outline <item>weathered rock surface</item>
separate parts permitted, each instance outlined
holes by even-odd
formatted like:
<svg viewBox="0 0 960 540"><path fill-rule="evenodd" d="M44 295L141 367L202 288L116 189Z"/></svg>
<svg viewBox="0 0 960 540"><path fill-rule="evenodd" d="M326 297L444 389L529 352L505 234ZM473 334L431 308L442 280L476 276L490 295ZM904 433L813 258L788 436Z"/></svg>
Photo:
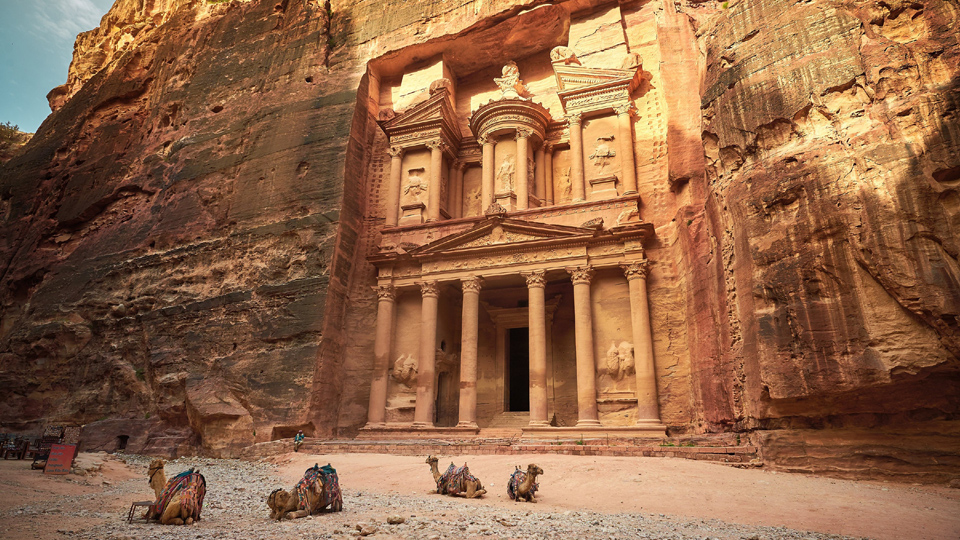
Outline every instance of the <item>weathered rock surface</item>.
<svg viewBox="0 0 960 540"><path fill-rule="evenodd" d="M650 293L663 420L675 432L753 431L770 450L765 457L791 469L830 470L830 457L800 461L799 429L834 428L826 438L838 449L873 428L889 459L914 443L897 444L897 429L911 425L939 456L955 450L960 390L960 76L959 11L953 2L701 2L675 10L673 3L570 0L528 12L526 26L515 15L546 2L462 1L321 2L310 0L206 2L119 0L98 29L79 36L68 82L50 93L52 114L20 155L0 169L0 414L4 428L28 427L49 420L87 423L86 441L108 451L118 435L127 435L131 451L231 455L244 445L306 431L312 435L353 434L364 420L375 314L371 267L364 260L375 248L381 210L367 201L377 132L368 65L407 64L437 54L456 54L462 69L484 69L502 49L532 55L564 31L563 14L620 7L624 40L607 40L617 24L577 39L597 57L619 48L642 49L666 122L666 145L637 155L645 219L655 224L660 240ZM844 470L867 470L874 465L844 459ZM907 468L921 472L930 465L917 461Z"/></svg>

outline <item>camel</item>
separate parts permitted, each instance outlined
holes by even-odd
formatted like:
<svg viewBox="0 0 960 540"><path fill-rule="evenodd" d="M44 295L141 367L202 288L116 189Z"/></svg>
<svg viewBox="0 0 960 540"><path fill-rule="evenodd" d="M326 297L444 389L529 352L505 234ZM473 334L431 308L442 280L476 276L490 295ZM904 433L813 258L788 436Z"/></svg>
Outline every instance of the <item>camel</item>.
<svg viewBox="0 0 960 540"><path fill-rule="evenodd" d="M163 525L189 525L199 520L206 489L205 478L192 468L174 477L168 482L164 471L165 461L155 458L148 468L149 486L155 490L156 502L149 507L146 515L147 519L156 519Z"/></svg>
<svg viewBox="0 0 960 540"><path fill-rule="evenodd" d="M539 487L536 481L538 475L544 475L544 470L534 464L529 464L526 472L522 471L518 465L515 471L511 476L508 482L507 487L508 496L512 499L518 502L525 500L529 502L536 503L535 494Z"/></svg>
<svg viewBox="0 0 960 540"><path fill-rule="evenodd" d="M281 488L275 490L268 496L267 504L270 509L270 519L274 520L302 518L319 512L329 505L331 511L342 511L342 497L336 472L329 464L322 468L316 463L312 468L306 470L303 477L289 493Z"/></svg>
<svg viewBox="0 0 960 540"><path fill-rule="evenodd" d="M448 494L452 496L462 496L468 498L477 498L487 493L479 479L470 474L469 469L465 463L463 467L457 468L452 462L444 474L440 474L438 467L438 458L431 456L427 456L426 463L430 465L432 474L437 485L437 493L444 494Z"/></svg>

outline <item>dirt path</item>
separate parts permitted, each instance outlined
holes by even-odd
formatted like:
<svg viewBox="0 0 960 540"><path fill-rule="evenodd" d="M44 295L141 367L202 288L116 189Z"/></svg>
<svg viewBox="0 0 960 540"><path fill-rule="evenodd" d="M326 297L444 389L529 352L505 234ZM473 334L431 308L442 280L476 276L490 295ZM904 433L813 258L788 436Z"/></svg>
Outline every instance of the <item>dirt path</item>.
<svg viewBox="0 0 960 540"><path fill-rule="evenodd" d="M187 458L168 463L168 474L196 465L207 476L208 488L203 520L189 529L148 524L127 524L124 518L130 502L153 497L145 481L147 457L128 457L129 465L100 454L101 468L89 476L50 477L29 469L27 461L0 461L0 537L5 539L76 540L180 539L219 539L355 538L358 523L379 523L374 539L564 538L739 539L823 538L827 535L896 539L960 539L960 490L941 487L861 482L737 469L715 464L678 459L557 456L470 456L455 458L456 464L467 462L489 491L483 499L465 500L436 495L426 458L369 454L315 455L285 454L260 463ZM266 495L276 487L290 488L313 462L334 464L344 490L345 512L280 523L267 521ZM546 471L540 479L539 504L514 503L507 498L504 485L514 466L535 462ZM385 524L388 515L404 516L406 523L395 526ZM452 459L440 455L442 470Z"/></svg>

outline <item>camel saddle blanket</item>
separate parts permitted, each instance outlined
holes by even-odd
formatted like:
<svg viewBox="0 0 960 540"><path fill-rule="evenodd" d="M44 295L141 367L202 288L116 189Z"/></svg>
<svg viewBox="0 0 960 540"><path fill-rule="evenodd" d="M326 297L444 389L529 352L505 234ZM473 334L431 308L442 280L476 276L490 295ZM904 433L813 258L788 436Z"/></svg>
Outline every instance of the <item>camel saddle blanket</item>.
<svg viewBox="0 0 960 540"><path fill-rule="evenodd" d="M452 462L444 474L443 473L437 481L437 492L443 494L456 495L467 491L466 484L467 481L479 482L476 478L470 474L469 470L466 464L458 469Z"/></svg>
<svg viewBox="0 0 960 540"><path fill-rule="evenodd" d="M518 469L511 476L507 486L507 492L510 499L516 500L519 486L522 484L526 477L526 472ZM535 494L538 489L539 483L534 483L530 490L530 494Z"/></svg>
<svg viewBox="0 0 960 540"><path fill-rule="evenodd" d="M342 511L342 495L338 480L338 476L334 468L329 465L322 467L316 465L305 471L303 478L298 482L295 488L298 498L298 508L302 510L307 508L307 494L310 489L315 490L320 496L320 502L317 506L316 512L330 505L330 511Z"/></svg>
<svg viewBox="0 0 960 540"><path fill-rule="evenodd" d="M149 514L159 518L175 496L180 495L180 504L182 509L187 511L187 517L191 517L195 520L199 520L206 489L205 479L202 474L191 469L181 473L169 480L155 503L149 507Z"/></svg>

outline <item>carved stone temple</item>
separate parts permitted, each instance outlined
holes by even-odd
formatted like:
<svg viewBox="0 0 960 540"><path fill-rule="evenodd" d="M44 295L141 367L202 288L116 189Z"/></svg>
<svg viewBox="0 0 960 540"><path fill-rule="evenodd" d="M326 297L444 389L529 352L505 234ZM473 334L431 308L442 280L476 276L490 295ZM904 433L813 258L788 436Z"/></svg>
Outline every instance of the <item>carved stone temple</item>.
<svg viewBox="0 0 960 540"><path fill-rule="evenodd" d="M635 98L645 73L638 55L624 57L623 70L583 67L570 47L557 47L526 59L537 84L526 84L524 68L507 58L498 77L458 79L440 57L425 67L400 73L395 86L381 87L381 101L394 103L379 112L386 169L379 193L384 214L378 252L367 259L375 267L377 302L368 413L361 437L467 435L498 427L521 427L524 434L603 432L624 436L664 436L658 401L648 290L651 263L645 248L656 241L654 227L642 219L634 153ZM401 102L414 86L430 79L428 72L436 75L414 104Z"/></svg>

